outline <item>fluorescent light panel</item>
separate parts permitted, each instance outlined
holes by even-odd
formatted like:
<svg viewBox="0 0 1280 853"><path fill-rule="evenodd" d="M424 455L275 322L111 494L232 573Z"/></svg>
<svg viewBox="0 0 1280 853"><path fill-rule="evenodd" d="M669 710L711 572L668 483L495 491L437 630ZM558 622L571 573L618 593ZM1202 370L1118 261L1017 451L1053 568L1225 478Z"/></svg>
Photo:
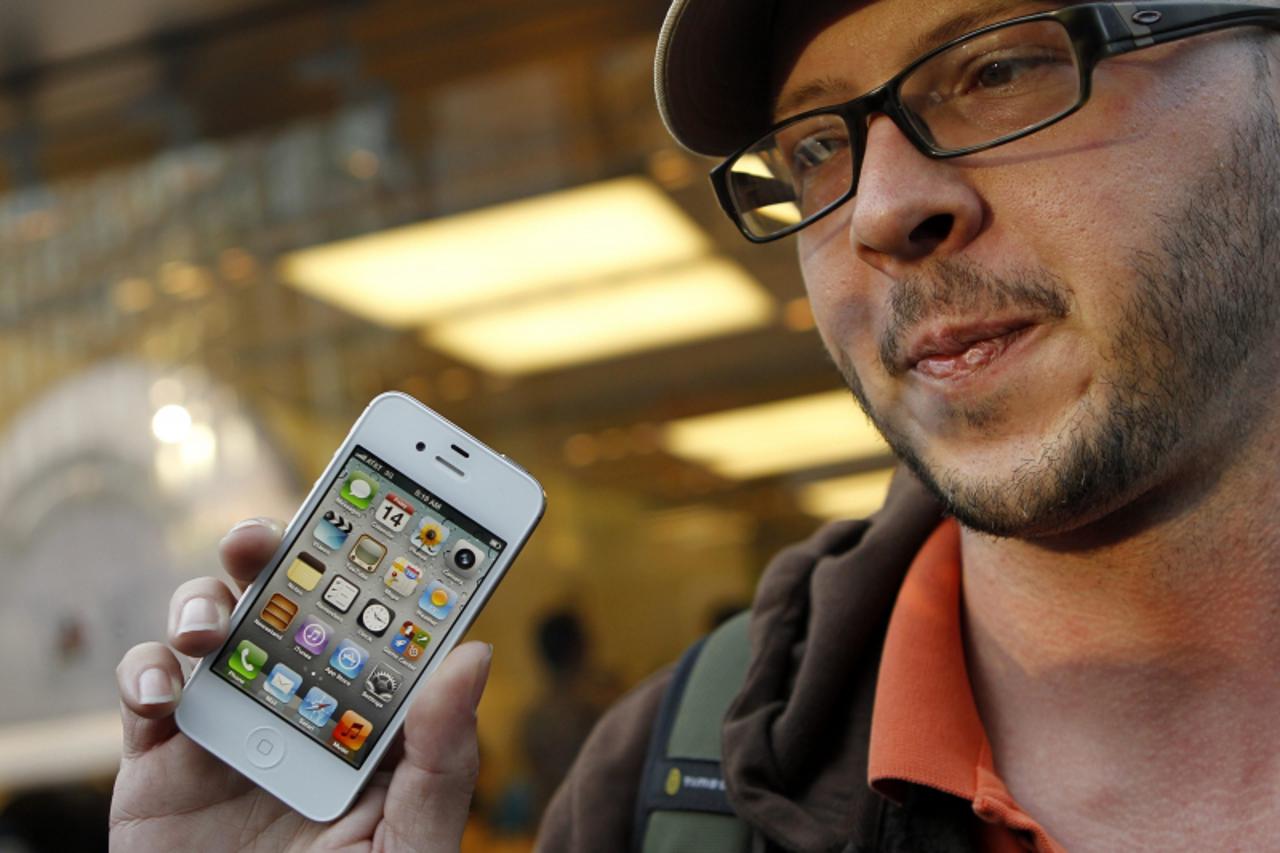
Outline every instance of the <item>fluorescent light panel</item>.
<svg viewBox="0 0 1280 853"><path fill-rule="evenodd" d="M509 375L533 372L762 326L771 321L775 308L772 299L741 268L726 260L708 259L660 273L638 275L607 286L594 287L496 310L457 315L425 330L423 342L490 372Z"/></svg>
<svg viewBox="0 0 1280 853"><path fill-rule="evenodd" d="M651 269L689 261L710 252L710 243L699 227L647 178L626 177L294 252L281 259L281 275L300 290L381 325L398 328L451 323L483 305L499 305L510 299L622 276L639 269Z"/></svg>
<svg viewBox="0 0 1280 853"><path fill-rule="evenodd" d="M892 474L892 469L879 470L814 482L801 488L798 497L800 505L805 512L820 518L862 518L878 510L884 501Z"/></svg>
<svg viewBox="0 0 1280 853"><path fill-rule="evenodd" d="M888 453L887 445L861 412L847 391L835 391L675 421L664 427L662 442L668 452L704 465L722 476L734 479L748 479Z"/></svg>

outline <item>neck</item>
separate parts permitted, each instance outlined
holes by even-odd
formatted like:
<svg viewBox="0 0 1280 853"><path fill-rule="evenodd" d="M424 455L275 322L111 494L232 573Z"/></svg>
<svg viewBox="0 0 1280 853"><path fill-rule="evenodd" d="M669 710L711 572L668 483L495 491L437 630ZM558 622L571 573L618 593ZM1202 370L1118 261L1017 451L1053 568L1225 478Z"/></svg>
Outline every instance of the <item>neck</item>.
<svg viewBox="0 0 1280 853"><path fill-rule="evenodd" d="M1280 752L1271 736L1280 699L1280 481L1270 464L1254 462L1225 472L1192 499L1145 500L1091 528L1050 542L998 539L965 530L962 536L964 634L975 699L989 736L996 765L1015 797L1032 813L1098 812L1098 797L1110 797L1111 814L1129 821L1143 808L1159 827L1153 808L1181 809L1184 820L1205 809L1205 790L1228 791L1239 809L1240 797L1253 790L1256 801L1276 802L1280 785ZM1276 459L1274 446L1252 460ZM1127 536L1108 535L1108 529L1137 531ZM1050 832L1068 839L1045 820Z"/></svg>

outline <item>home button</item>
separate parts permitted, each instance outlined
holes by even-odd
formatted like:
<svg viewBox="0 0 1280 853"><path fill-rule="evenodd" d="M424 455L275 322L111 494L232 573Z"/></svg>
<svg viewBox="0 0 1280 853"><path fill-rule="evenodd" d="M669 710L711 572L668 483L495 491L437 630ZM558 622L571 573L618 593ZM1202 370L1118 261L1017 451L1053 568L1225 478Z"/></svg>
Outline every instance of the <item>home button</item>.
<svg viewBox="0 0 1280 853"><path fill-rule="evenodd" d="M250 763L259 768L266 769L276 766L283 760L285 752L285 745L282 735L276 730L266 726L257 728L250 732L246 742L247 757Z"/></svg>

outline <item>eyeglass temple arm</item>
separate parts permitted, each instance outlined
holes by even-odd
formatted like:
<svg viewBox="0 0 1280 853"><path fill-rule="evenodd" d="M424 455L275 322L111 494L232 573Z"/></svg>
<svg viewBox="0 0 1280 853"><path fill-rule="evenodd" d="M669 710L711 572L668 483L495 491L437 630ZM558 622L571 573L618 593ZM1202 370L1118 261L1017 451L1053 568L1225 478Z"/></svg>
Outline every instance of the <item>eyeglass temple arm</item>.
<svg viewBox="0 0 1280 853"><path fill-rule="evenodd" d="M1235 3L1194 3L1154 0L1150 2L1116 2L1102 7L1102 23L1107 37L1104 54L1111 55L1233 26L1254 25L1280 29L1280 9Z"/></svg>

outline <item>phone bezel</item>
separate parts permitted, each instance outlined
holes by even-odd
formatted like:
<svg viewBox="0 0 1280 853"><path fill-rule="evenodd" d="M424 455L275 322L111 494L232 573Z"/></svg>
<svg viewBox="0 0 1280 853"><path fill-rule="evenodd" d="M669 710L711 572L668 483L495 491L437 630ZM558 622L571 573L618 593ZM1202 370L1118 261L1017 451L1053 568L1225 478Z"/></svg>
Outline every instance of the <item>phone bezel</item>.
<svg viewBox="0 0 1280 853"><path fill-rule="evenodd" d="M288 525L269 566L243 594L230 618L229 639L249 614L264 585L273 576L321 502L356 445L360 445L461 512L504 539L507 546L472 594L469 604L441 638L436 651L358 770L352 767L212 672L211 665L225 652L227 643L200 661L189 678L176 715L179 730L307 818L319 821L331 821L346 811L394 741L416 693L429 683L431 674L472 623L524 545L546 508L543 488L529 473L408 395L390 391L374 399L356 421ZM246 743L249 733L260 726L269 726L281 735L285 751L283 760L272 768L262 769L247 761ZM448 472L436 459L437 454L464 465L464 478ZM460 445L470 456L464 460L450 458L451 445ZM427 443L424 452L416 449L419 442Z"/></svg>

